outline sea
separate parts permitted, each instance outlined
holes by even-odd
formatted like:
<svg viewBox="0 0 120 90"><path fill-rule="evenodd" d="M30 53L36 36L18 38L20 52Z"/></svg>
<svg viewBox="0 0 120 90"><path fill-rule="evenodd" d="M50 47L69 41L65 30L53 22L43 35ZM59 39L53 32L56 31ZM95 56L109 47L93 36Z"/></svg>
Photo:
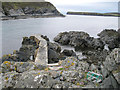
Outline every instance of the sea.
<svg viewBox="0 0 120 90"><path fill-rule="evenodd" d="M22 19L10 20L2 21L2 32L0 34L2 34L1 40L3 41L1 42L0 43L1 45L2 43L2 50L1 49L0 51L2 51L2 54L0 57L5 54L12 54L13 50L19 50L19 49L21 46L22 38L24 37L28 37L36 34L40 34L45 35L49 38L51 42L55 42L53 40L55 36L57 36L60 32L71 31L82 31L86 32L91 36L97 38L98 36L96 35L102 31L102 30L107 29L113 29L117 30L118 28L118 17L99 16L93 16L75 15L66 15L66 17L62 17L48 18L34 18ZM67 46L62 46L62 49L75 49Z"/></svg>

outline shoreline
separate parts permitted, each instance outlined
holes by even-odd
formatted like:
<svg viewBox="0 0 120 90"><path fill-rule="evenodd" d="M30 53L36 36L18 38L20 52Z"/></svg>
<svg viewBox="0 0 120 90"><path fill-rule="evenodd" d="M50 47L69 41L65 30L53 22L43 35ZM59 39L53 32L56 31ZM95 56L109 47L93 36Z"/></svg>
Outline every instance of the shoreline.
<svg viewBox="0 0 120 90"><path fill-rule="evenodd" d="M118 32L114 30L103 30L102 32L98 34L100 36L101 40L89 36L89 34L84 32L67 32L59 33L54 39L55 42L61 43L65 45L65 42L67 45L71 44L75 44L75 43L80 45L80 48L86 48L91 42L90 43L91 39L94 44L94 47L98 46L98 48L92 48L92 50L83 50L82 53L85 57L81 58L81 56L75 54L77 53L72 50L63 49L65 50L61 52L61 46L56 43L53 43L48 40L50 39L46 37L48 36L41 35L39 34L28 37L23 37L22 45L18 52L17 50L13 51L13 54L6 55L2 58L3 62L1 63L1 67L0 71L3 75L2 78L3 84L3 88L10 88L8 87L15 88L19 88L23 86L22 88L31 88L31 86L35 88L42 88L40 87L48 88L48 85L51 89L54 86L58 85L62 85L61 86L57 88L64 88L62 87L70 88L89 88L89 84L91 88L105 88L108 86L115 86L112 88L119 88L120 83L118 74L120 73L119 65L119 61L118 57L120 50L119 46L118 48L114 47L109 51L102 48L101 44L104 44L100 42L106 42L110 40L112 36L108 36L108 34L112 34L114 39L109 45L110 47L119 36ZM88 44L85 44L87 42L83 42L82 46L80 42L71 43L75 41L75 40L80 41L78 40L84 41L84 40L88 41ZM90 72L97 76L92 76L90 80L88 76ZM114 80L114 84L112 83L105 83L109 80ZM101 75L101 79L100 77L99 79L97 75ZM9 83L12 79L13 84ZM41 83L45 81L44 85ZM58 83L54 84L53 81ZM33 83L29 83L30 80ZM65 83L67 83L67 87L66 87ZM93 78L98 78L98 79L97 80ZM70 43L68 39L72 40L70 41ZM79 39L77 39L78 37L79 35ZM42 82L40 81L38 80L42 80ZM18 83L14 82L17 81ZM27 85L30 84L30 86ZM103 38L106 37L105 39ZM50 83L52 84L47 84Z"/></svg>
<svg viewBox="0 0 120 90"><path fill-rule="evenodd" d="M0 18L2 21L9 20L24 19L33 18L50 18L61 17L65 17L65 15L34 15L36 16L32 15L34 16L28 15L22 15L18 16L1 16Z"/></svg>

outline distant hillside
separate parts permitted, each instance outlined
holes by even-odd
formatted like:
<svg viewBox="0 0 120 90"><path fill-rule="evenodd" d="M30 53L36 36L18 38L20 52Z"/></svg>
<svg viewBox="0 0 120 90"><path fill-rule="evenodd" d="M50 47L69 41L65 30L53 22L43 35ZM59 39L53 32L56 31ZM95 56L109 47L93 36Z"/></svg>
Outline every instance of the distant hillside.
<svg viewBox="0 0 120 90"><path fill-rule="evenodd" d="M38 17L42 16L40 17L46 17L44 16L48 17L53 16L51 17L58 16L65 16L63 15L58 11L54 5L49 2L3 2L2 4L2 8L0 8L1 16L4 17L20 18L25 17L23 18L30 17Z"/></svg>
<svg viewBox="0 0 120 90"><path fill-rule="evenodd" d="M99 16L109 16L120 17L120 13L112 12L114 13L100 13L88 12L67 12L67 14L72 15L86 15Z"/></svg>

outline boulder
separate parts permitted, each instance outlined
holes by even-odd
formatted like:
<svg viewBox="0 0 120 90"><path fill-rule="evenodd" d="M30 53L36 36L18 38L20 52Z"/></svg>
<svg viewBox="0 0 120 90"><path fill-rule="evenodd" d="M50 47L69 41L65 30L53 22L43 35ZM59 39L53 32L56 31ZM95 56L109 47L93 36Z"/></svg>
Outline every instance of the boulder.
<svg viewBox="0 0 120 90"><path fill-rule="evenodd" d="M70 31L71 32L67 32L59 33L54 39L54 41L64 45L68 45L70 43L71 46L72 44L72 40L73 42L76 38L80 38L83 39L90 36L88 35L90 34L88 34L84 32L80 32Z"/></svg>
<svg viewBox="0 0 120 90"><path fill-rule="evenodd" d="M62 53L63 55L68 56L76 56L76 53L72 50L70 50L64 49Z"/></svg>
<svg viewBox="0 0 120 90"><path fill-rule="evenodd" d="M97 35L101 38L100 39L105 43L103 44L108 44L108 48L111 50L115 48L118 48L119 47L120 39L120 35L116 30L110 29L106 29L104 30Z"/></svg>

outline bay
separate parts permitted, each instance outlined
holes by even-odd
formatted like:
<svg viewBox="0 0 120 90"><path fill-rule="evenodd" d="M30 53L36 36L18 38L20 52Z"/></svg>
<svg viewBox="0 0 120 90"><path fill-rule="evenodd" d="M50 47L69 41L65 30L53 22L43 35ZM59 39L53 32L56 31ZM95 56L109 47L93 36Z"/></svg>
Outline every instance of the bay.
<svg viewBox="0 0 120 90"><path fill-rule="evenodd" d="M20 48L22 40L22 37L29 36L36 34L42 34L48 36L49 40L53 42L53 39L58 33L68 31L82 31L86 32L90 34L90 36L97 37L97 34L101 32L102 30L107 29L118 29L118 17L112 17L94 16L74 15L68 15L64 18L59 18L61 17L53 18L32 18L26 19L12 20L2 21L2 55L12 53L14 49L15 50L18 50ZM73 49L73 48L66 46L62 46L62 48L64 48Z"/></svg>

